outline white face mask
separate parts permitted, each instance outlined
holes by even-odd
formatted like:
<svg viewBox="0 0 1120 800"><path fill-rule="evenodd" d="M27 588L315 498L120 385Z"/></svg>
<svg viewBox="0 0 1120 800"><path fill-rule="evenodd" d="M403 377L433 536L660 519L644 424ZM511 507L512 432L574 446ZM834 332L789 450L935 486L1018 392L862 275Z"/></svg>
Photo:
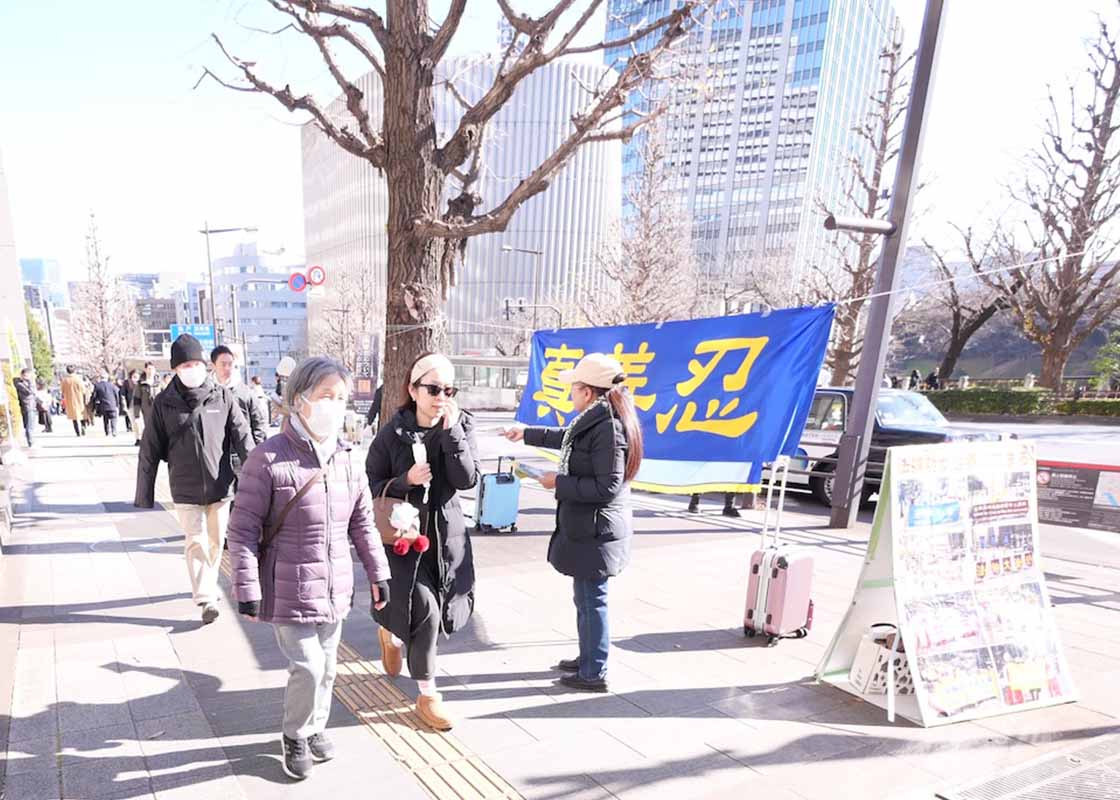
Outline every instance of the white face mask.
<svg viewBox="0 0 1120 800"><path fill-rule="evenodd" d="M205 365L201 364L191 366L179 369L177 373L180 380L186 388L196 388L200 386L205 382L207 374Z"/></svg>
<svg viewBox="0 0 1120 800"><path fill-rule="evenodd" d="M310 408L310 413L301 415L310 432L315 436L321 439L336 435L342 426L346 412L345 403L331 399L309 400L304 396L304 400Z"/></svg>

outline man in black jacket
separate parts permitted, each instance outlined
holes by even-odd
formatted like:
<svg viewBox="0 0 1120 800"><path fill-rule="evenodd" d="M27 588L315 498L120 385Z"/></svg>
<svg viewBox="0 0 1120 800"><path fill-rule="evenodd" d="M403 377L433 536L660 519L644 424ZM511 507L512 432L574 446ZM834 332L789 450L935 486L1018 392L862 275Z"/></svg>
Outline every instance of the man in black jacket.
<svg viewBox="0 0 1120 800"><path fill-rule="evenodd" d="M20 371L20 376L12 381L17 393L22 421L28 446L32 447L34 421L35 417L36 401L33 371L29 368L25 368Z"/></svg>
<svg viewBox="0 0 1120 800"><path fill-rule="evenodd" d="M211 351L210 357L215 383L229 390L233 394L250 426L253 446L260 444L267 438L267 420L264 409L251 390L243 381L235 363L234 355L230 348L224 345L219 345ZM239 470L239 462L234 468Z"/></svg>
<svg viewBox="0 0 1120 800"><path fill-rule="evenodd" d="M202 346L194 337L184 333L171 346L171 365L176 375L165 390L156 395L142 438L139 454L135 506L152 509L159 461L167 461L171 493L178 519L185 532L185 556L195 604L202 608L202 622L207 625L217 619L218 577L235 474L234 452L243 464L250 448L251 431L237 400L230 391L208 379Z"/></svg>
<svg viewBox="0 0 1120 800"><path fill-rule="evenodd" d="M111 379L108 372L102 368L98 382L94 384L93 395L94 410L102 417L105 435L115 437L117 432L117 420L119 412L120 402L119 389Z"/></svg>

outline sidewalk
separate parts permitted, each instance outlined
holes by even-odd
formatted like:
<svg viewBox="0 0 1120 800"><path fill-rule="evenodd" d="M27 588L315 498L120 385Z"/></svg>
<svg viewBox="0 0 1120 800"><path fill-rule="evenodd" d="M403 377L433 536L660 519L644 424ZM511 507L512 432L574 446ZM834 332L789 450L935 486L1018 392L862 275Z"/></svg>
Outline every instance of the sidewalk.
<svg viewBox="0 0 1120 800"><path fill-rule="evenodd" d="M554 505L545 493L525 487L519 533L474 537L479 594L472 628L441 644L441 689L461 722L448 739L407 731L427 746L454 750L446 764L491 769L509 784L446 786L392 747L404 724L390 707L415 693L411 680L377 677L375 628L368 616L368 595L359 598L343 632L357 666L337 694L331 729L341 754L302 784L291 784L279 770L277 730L285 674L269 627L243 623L227 610L215 625L201 628L186 590L180 535L170 513L131 508L136 449L95 436L81 442L57 433L34 452L16 496L17 526L0 566L0 716L0 739L8 750L5 800L69 797L320 797L355 788L382 796L523 796L529 798L773 798L920 797L1101 735L1120 732L1120 571L1073 561L1045 561L1067 654L1081 693L1081 703L933 729L887 723L881 711L809 678L850 599L866 543L866 524L847 532L830 531L821 513L788 513L789 536L814 550L816 614L812 636L767 648L741 634L746 557L756 545L759 512L726 521L711 501L700 518L684 514L681 499L638 498L633 565L612 586L611 695L576 695L557 688L551 665L575 650L570 584L544 562ZM360 695L380 704L376 713L360 708Z"/></svg>

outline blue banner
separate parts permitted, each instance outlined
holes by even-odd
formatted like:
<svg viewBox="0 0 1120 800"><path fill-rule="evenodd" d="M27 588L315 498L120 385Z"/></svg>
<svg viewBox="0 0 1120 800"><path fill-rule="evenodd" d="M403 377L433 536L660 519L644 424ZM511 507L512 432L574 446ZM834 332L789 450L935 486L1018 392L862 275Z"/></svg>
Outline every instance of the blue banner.
<svg viewBox="0 0 1120 800"><path fill-rule="evenodd" d="M654 492L752 491L760 485L762 468L780 455L795 455L823 362L834 313L834 306L776 310L769 313L654 324L535 332L533 339L529 376L517 415L518 422L533 426L565 426L575 415L567 388L557 377L589 352L610 353L623 365L645 435L645 458L634 487Z"/></svg>
<svg viewBox="0 0 1120 800"><path fill-rule="evenodd" d="M207 324L170 324L170 335L172 343L182 334L189 334L198 339L203 349L208 355L210 350L216 346L216 339L213 325Z"/></svg>

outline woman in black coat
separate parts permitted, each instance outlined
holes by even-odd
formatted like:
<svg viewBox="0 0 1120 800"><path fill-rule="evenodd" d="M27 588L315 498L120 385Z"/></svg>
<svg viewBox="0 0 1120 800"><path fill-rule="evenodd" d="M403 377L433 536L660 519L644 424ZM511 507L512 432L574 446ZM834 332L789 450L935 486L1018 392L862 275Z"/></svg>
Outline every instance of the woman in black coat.
<svg viewBox="0 0 1120 800"><path fill-rule="evenodd" d="M402 406L392 419L382 425L368 452L366 468L374 499L383 495L404 499L420 511L420 528L431 544L423 554L412 548L400 556L387 546L391 570L390 604L373 614L380 627L381 660L388 675L400 674L404 647L411 677L419 682L417 713L434 729L449 730L453 724L435 687L437 637L441 631L448 635L464 627L473 613L475 579L471 543L457 493L475 486L480 476L471 416L457 408L453 365L444 355L426 354L415 361L402 396Z"/></svg>
<svg viewBox="0 0 1120 800"><path fill-rule="evenodd" d="M556 529L549 543L548 559L557 571L573 578L579 648L579 657L559 662L558 669L568 673L559 682L579 691L607 692L606 672L609 643L607 592L609 578L618 575L629 562L632 525L629 485L641 464L643 441L632 397L624 385L625 375L620 364L612 357L594 352L583 358L575 368L561 375L561 380L571 384L572 403L579 414L566 429L533 427L507 431L507 439L562 451L559 473L546 473L540 481L546 489L555 489L557 501Z"/></svg>

